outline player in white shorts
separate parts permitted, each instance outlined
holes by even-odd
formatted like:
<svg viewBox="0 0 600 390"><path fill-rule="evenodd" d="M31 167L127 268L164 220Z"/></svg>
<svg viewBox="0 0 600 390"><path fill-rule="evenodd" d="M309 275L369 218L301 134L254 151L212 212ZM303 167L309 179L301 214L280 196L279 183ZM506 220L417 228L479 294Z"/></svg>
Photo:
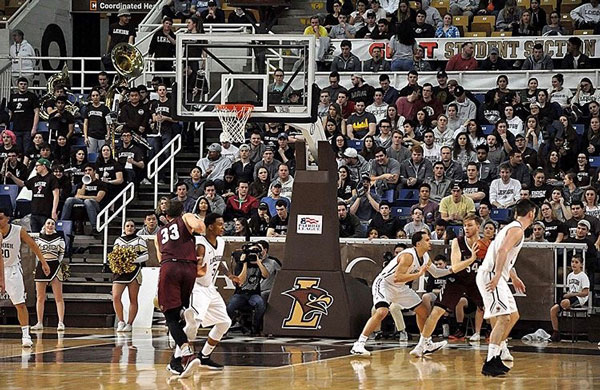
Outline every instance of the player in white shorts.
<svg viewBox="0 0 600 390"><path fill-rule="evenodd" d="M222 260L226 242L221 237L224 233L224 219L216 213L210 213L205 217L206 235L196 237L198 264L198 271L197 276L190 300L190 307L183 312L186 323L184 330L189 340L195 339L199 326L206 327L213 326L199 355L201 365L214 370L224 369L222 365L211 360L210 355L231 325L231 320L228 316L225 303L214 284Z"/></svg>
<svg viewBox="0 0 600 390"><path fill-rule="evenodd" d="M376 278L372 286L373 300L376 310L366 324L358 340L354 343L351 354L370 356L370 352L365 349L365 344L369 336L380 324L387 315L391 304L396 303L404 309L411 309L416 313L418 327L421 331L427 317L429 310L418 295L408 284L419 278L427 271L435 277L440 277L450 274L449 270L440 270L432 264L427 252L432 248L428 232L423 231L412 234L412 247L401 252L386 266ZM444 346L446 343L435 343L430 341L426 347L428 354Z"/></svg>
<svg viewBox="0 0 600 390"><path fill-rule="evenodd" d="M40 249L33 239L21 226L10 224L10 213L5 209L0 209L0 227L1 253L3 261L0 262L0 293L6 291L17 311L18 320L21 326L22 332L22 347L31 347L33 343L29 333L29 315L25 301L25 291L21 261L20 251L22 242L29 246L32 252L36 255L40 262L45 275L49 276L50 272L50 268L43 255Z"/></svg>
<svg viewBox="0 0 600 390"><path fill-rule="evenodd" d="M514 265L524 241L524 231L534 222L537 208L535 204L527 199L522 199L515 204L514 209L516 220L507 225L500 231L490 245L483 262L478 271L476 278L476 282L484 303L484 319L490 319L492 329L487 358L482 369L482 374L492 376L504 375L510 369L502 363L502 360L513 360L508 350L506 342L511 330L519 319L519 315L516 303L508 284L509 277L518 292L525 292L525 285L518 277Z"/></svg>

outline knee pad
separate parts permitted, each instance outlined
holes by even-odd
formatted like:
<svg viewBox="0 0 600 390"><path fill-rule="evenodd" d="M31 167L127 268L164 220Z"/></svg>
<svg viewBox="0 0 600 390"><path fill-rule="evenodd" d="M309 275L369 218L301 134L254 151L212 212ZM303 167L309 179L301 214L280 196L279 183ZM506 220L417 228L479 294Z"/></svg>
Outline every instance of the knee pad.
<svg viewBox="0 0 600 390"><path fill-rule="evenodd" d="M208 337L214 340L219 341L220 341L224 334L227 332L231 325L231 320L227 321L229 322L224 322L215 324L211 330L209 332Z"/></svg>

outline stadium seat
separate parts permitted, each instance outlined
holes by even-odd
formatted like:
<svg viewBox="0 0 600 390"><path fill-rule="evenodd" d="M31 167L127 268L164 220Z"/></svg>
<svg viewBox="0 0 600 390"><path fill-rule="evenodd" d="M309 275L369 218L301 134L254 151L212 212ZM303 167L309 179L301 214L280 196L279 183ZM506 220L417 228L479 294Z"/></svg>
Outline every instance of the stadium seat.
<svg viewBox="0 0 600 390"><path fill-rule="evenodd" d="M351 147L355 149L360 152L362 150L363 146L363 141L361 140L355 139L353 140L349 140L347 141L348 147Z"/></svg>
<svg viewBox="0 0 600 390"><path fill-rule="evenodd" d="M57 232L62 232L65 240L65 247L66 255L71 253L71 242L73 235L73 222L69 220L60 220L56 222L56 228Z"/></svg>
<svg viewBox="0 0 600 390"><path fill-rule="evenodd" d="M583 124L575 124L574 127L578 135L583 135L585 130L585 128Z"/></svg>
<svg viewBox="0 0 600 390"><path fill-rule="evenodd" d="M409 219L410 217L410 207L392 207L392 211L391 212L392 216L396 217L400 219Z"/></svg>
<svg viewBox="0 0 600 390"><path fill-rule="evenodd" d="M578 7L583 2L580 0L562 0L560 9L560 13L563 14L569 14L571 10Z"/></svg>
<svg viewBox="0 0 600 390"><path fill-rule="evenodd" d="M41 133L45 133L49 131L48 126L48 122L43 121L39 121L38 124L37 131Z"/></svg>
<svg viewBox="0 0 600 390"><path fill-rule="evenodd" d="M31 202L30 200L22 199L18 199L16 203L15 217L23 217L31 213Z"/></svg>
<svg viewBox="0 0 600 390"><path fill-rule="evenodd" d="M464 229L462 225L448 225L447 230L448 230L452 231L455 235L456 237L463 236L464 234Z"/></svg>
<svg viewBox="0 0 600 390"><path fill-rule="evenodd" d="M476 95L475 93L475 98L481 103L483 104L485 101L485 94L481 93L477 93Z"/></svg>
<svg viewBox="0 0 600 390"><path fill-rule="evenodd" d="M487 135L491 134L494 130L495 126L493 125L481 125L483 133L486 135Z"/></svg>
<svg viewBox="0 0 600 390"><path fill-rule="evenodd" d="M457 27L460 31L462 37L466 34L465 33L469 31L468 27L469 23L469 18L466 16L454 16L453 19L453 25Z"/></svg>
<svg viewBox="0 0 600 390"><path fill-rule="evenodd" d="M479 16L474 16L471 26L471 31L479 31L484 32L487 34L491 34L495 27L496 21L496 17L487 15L483 16L477 15Z"/></svg>
<svg viewBox="0 0 600 390"><path fill-rule="evenodd" d="M14 209L12 201L9 194L0 194L0 208L5 209L9 214L11 216L13 215L13 211Z"/></svg>
<svg viewBox="0 0 600 390"><path fill-rule="evenodd" d="M10 197L12 209L16 209L16 200L18 195L19 189L20 188L16 185L4 185L0 186L0 197L6 195Z"/></svg>
<svg viewBox="0 0 600 390"><path fill-rule="evenodd" d="M573 35L593 35L593 30L575 30L573 33Z"/></svg>
<svg viewBox="0 0 600 390"><path fill-rule="evenodd" d="M416 9L416 1L409 1L409 7L412 9Z"/></svg>
<svg viewBox="0 0 600 390"><path fill-rule="evenodd" d="M495 208L491 210L490 215L491 219L498 222L508 222L511 218L512 214L511 210L507 209L497 209Z"/></svg>
<svg viewBox="0 0 600 390"><path fill-rule="evenodd" d="M85 141L84 137L72 137L71 142L72 140L72 146L85 146Z"/></svg>
<svg viewBox="0 0 600 390"><path fill-rule="evenodd" d="M381 197L382 202L384 199L390 203L393 203L394 201L394 190L386 190Z"/></svg>
<svg viewBox="0 0 600 390"><path fill-rule="evenodd" d="M98 154L96 153L88 153L88 161L91 163L95 163L97 160Z"/></svg>
<svg viewBox="0 0 600 390"><path fill-rule="evenodd" d="M565 28L568 31L572 31L573 29L573 21L569 13L565 13L567 14L561 14L560 19L561 26Z"/></svg>
<svg viewBox="0 0 600 390"><path fill-rule="evenodd" d="M599 168L600 168L600 156L595 156L593 157L589 157L589 161L590 167Z"/></svg>
<svg viewBox="0 0 600 390"><path fill-rule="evenodd" d="M540 8L542 8L546 13L549 16L552 11L556 9L557 9L557 0L541 0L540 4Z"/></svg>
<svg viewBox="0 0 600 390"><path fill-rule="evenodd" d="M512 31L495 31L490 35L493 37L512 37Z"/></svg>
<svg viewBox="0 0 600 390"><path fill-rule="evenodd" d="M442 16L448 12L449 8L449 0L435 0L429 5L432 6L438 10Z"/></svg>
<svg viewBox="0 0 600 390"><path fill-rule="evenodd" d="M517 0L517 7L524 9L529 9L530 7L530 0Z"/></svg>
<svg viewBox="0 0 600 390"><path fill-rule="evenodd" d="M403 189L399 191L399 193L396 201L394 204L401 207L409 207L417 203L419 199L419 190L415 189Z"/></svg>
<svg viewBox="0 0 600 390"><path fill-rule="evenodd" d="M478 31L474 31L472 32L465 32L464 38L465 37L486 37L490 34L485 33L487 32Z"/></svg>

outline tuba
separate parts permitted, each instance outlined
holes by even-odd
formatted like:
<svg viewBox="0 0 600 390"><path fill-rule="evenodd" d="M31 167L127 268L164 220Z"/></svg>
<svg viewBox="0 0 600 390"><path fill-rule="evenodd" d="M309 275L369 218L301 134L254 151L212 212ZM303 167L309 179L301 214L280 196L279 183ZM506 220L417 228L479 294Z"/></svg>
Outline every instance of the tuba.
<svg viewBox="0 0 600 390"><path fill-rule="evenodd" d="M65 64L60 72L49 77L47 83L47 92L40 100L40 112L39 116L41 120L47 121L50 117L43 107L47 101L54 98L54 91L56 86L60 85L64 86L67 97L67 100L65 110L72 114L75 118L79 112L79 108L77 104L78 98L68 90L71 86L68 69L68 66Z"/></svg>

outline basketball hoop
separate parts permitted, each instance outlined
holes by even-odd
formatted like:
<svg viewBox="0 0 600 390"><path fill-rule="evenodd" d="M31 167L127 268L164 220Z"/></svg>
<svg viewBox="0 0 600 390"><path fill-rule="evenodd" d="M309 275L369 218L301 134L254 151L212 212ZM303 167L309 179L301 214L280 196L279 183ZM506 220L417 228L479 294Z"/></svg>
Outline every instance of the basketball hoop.
<svg viewBox="0 0 600 390"><path fill-rule="evenodd" d="M239 143L243 143L245 139L245 126L254 108L254 105L248 104L222 104L220 105L216 105L215 110L222 125L223 131L226 134L230 137L231 142Z"/></svg>

